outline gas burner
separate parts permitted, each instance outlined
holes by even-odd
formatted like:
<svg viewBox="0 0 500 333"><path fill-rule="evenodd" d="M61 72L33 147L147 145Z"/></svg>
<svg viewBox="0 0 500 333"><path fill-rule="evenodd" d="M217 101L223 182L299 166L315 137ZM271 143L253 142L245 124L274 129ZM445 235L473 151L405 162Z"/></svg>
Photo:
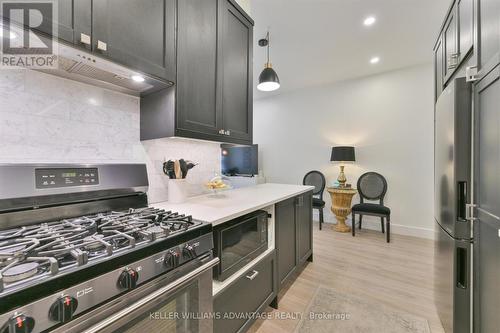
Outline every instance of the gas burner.
<svg viewBox="0 0 500 333"><path fill-rule="evenodd" d="M14 246L2 248L0 246L0 253L3 254L7 254L14 255L14 254L22 252L26 250L26 246L24 245L14 245Z"/></svg>
<svg viewBox="0 0 500 333"><path fill-rule="evenodd" d="M40 279L47 275L55 275L59 270L63 271L86 265L90 262L134 249L135 247L173 236L201 224L199 221L195 221L189 216L166 210L148 207L137 209L130 209L122 211L112 211L42 223L0 232L0 293L6 288L36 279Z"/></svg>
<svg viewBox="0 0 500 333"><path fill-rule="evenodd" d="M2 275L5 283L11 283L26 279L36 275L39 269L40 265L35 262L29 262L15 265L5 270Z"/></svg>
<svg viewBox="0 0 500 333"><path fill-rule="evenodd" d="M186 230L192 225L190 222L178 221L167 221L163 222L160 222L160 226L169 230L173 232L176 232Z"/></svg>
<svg viewBox="0 0 500 333"><path fill-rule="evenodd" d="M161 238L162 237L166 237L169 233L169 231L167 229L163 228L160 226L154 225L156 226L150 227L144 231L151 235L153 239Z"/></svg>
<svg viewBox="0 0 500 333"><path fill-rule="evenodd" d="M83 239L84 244L85 242L84 248L91 252L93 252L104 249L106 245L103 241L104 235L100 234L97 234L92 236L88 236Z"/></svg>

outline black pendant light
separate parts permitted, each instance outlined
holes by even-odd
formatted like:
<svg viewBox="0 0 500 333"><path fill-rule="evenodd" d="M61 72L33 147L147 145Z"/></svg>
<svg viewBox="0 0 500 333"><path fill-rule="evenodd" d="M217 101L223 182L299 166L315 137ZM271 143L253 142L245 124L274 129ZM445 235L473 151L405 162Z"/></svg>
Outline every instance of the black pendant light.
<svg viewBox="0 0 500 333"><path fill-rule="evenodd" d="M277 74L272 67L270 62L269 51L270 45L269 32L268 30L266 38L259 40L258 44L262 47L267 47L267 61L263 70L259 76L259 82L256 88L261 91L272 91L276 90L280 87L280 83L279 78Z"/></svg>

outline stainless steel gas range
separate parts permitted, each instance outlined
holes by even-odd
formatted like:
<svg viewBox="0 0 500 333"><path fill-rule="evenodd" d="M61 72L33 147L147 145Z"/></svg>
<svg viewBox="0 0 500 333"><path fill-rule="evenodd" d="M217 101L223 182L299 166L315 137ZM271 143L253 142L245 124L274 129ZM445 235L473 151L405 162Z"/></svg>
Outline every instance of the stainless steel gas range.
<svg viewBox="0 0 500 333"><path fill-rule="evenodd" d="M66 332L212 332L212 292L212 268L219 262L212 254L212 226L177 213L148 207L147 202L148 179L145 165L136 164L106 165L0 165L0 333L53 331Z"/></svg>

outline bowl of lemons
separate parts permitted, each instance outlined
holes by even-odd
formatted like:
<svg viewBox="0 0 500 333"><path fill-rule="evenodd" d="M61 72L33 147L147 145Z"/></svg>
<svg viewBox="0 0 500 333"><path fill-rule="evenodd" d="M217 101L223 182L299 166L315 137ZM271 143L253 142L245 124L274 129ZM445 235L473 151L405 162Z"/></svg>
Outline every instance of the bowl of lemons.
<svg viewBox="0 0 500 333"><path fill-rule="evenodd" d="M205 182L205 187L214 195L218 195L223 191L231 189L231 186L226 182L220 176L216 176L206 183Z"/></svg>

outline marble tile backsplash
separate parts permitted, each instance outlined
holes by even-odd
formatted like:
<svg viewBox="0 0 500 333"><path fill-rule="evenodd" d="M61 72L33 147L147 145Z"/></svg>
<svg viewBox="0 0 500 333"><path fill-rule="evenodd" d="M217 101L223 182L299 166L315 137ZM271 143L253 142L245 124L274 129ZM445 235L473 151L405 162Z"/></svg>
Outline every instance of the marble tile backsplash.
<svg viewBox="0 0 500 333"><path fill-rule="evenodd" d="M220 172L220 155L219 144L181 139L163 139L140 142L140 103L139 98L30 70L0 70L0 163L131 163L147 163L150 183L150 202L167 201L167 178L163 176L161 167L164 160L183 158L192 160L200 164L188 176L188 181L191 185L191 194L198 194L202 188L201 184L215 172Z"/></svg>

